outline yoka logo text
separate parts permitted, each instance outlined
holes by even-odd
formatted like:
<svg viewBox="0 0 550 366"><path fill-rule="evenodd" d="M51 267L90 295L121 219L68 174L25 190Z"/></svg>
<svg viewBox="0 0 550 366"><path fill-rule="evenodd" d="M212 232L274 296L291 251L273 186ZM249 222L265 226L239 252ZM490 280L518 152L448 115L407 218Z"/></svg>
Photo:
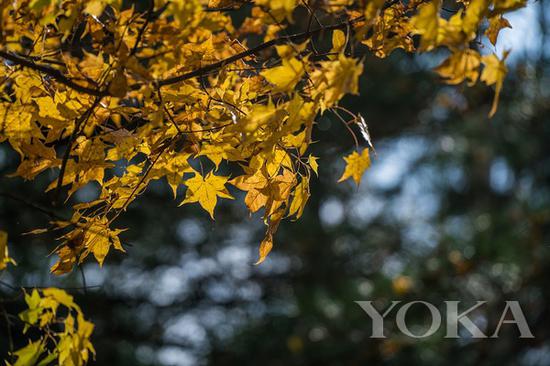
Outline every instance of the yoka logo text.
<svg viewBox="0 0 550 366"><path fill-rule="evenodd" d="M429 302L421 301L414 301L405 303L399 307L400 301L392 301L391 305L383 312L381 313L373 306L372 301L355 301L365 312L372 320L372 331L371 338L386 338L384 331L384 323L391 313L395 313L395 322L399 331L408 336L414 338L423 338L431 336L439 330L443 322L442 315L438 308ZM520 338L534 338L520 305L518 301L506 301L498 322L494 330L491 334L485 334L475 323L470 317L474 311L488 302L484 301L479 301L473 306L459 313L459 305L460 301L445 301L445 317L446 331L445 338L460 338L459 333L459 327L461 326L468 331L472 338L498 338L501 327L505 324L515 325L519 332ZM422 306L429 310L431 321L428 329L422 332L413 332L409 327L406 320L408 311L414 306ZM393 312L394 308L398 310Z"/></svg>

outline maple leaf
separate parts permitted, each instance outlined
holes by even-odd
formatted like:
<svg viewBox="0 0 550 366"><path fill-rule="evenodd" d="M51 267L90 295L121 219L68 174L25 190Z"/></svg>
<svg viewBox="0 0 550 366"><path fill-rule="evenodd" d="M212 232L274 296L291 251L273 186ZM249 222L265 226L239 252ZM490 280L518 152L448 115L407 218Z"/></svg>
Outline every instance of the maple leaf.
<svg viewBox="0 0 550 366"><path fill-rule="evenodd" d="M458 51L454 53L435 69L436 72L443 77L448 84L458 84L467 79L470 86L476 82L479 75L479 69L481 62L481 57L475 50L465 50L463 51Z"/></svg>
<svg viewBox="0 0 550 366"><path fill-rule="evenodd" d="M112 230L107 227L108 223L106 219L99 220L93 220L90 226L85 230L83 242L84 247L86 248L82 257L86 257L88 253L92 253L98 262L100 266L102 266L105 258L110 250L111 246L120 251L123 252L125 251L122 246L118 236L123 230L120 229Z"/></svg>
<svg viewBox="0 0 550 366"><path fill-rule="evenodd" d="M500 0L494 2L494 6L493 13L501 13L505 11L509 11L517 9L523 7L527 4L527 0Z"/></svg>
<svg viewBox="0 0 550 366"><path fill-rule="evenodd" d="M489 19L489 26L485 33L492 44L496 46L498 36L500 32L503 28L512 28L512 27L508 20L503 17L499 13L499 15L494 16Z"/></svg>
<svg viewBox="0 0 550 366"><path fill-rule="evenodd" d="M267 6L270 8L272 16L274 17L277 22L281 22L285 18L292 22L292 14L297 5L298 0L257 0L257 4Z"/></svg>
<svg viewBox="0 0 550 366"><path fill-rule="evenodd" d="M237 6L241 4L242 4L242 0L209 0L208 4L208 8L225 8Z"/></svg>
<svg viewBox="0 0 550 366"><path fill-rule="evenodd" d="M71 271L75 264L83 262L89 254L93 254L98 263L102 266L105 258L112 247L118 251L125 252L122 246L118 235L125 230L121 229L113 229L109 228L109 222L107 218L103 217L81 217L76 213L71 220L76 227L64 235L65 242L54 251L60 259L49 269L53 274L60 275ZM60 222L59 227L69 226L70 222Z"/></svg>
<svg viewBox="0 0 550 366"><path fill-rule="evenodd" d="M493 2L489 0L471 0L468 5L466 9L462 23L463 32L468 35L470 39L474 38L480 22L483 18L488 12L488 5Z"/></svg>
<svg viewBox="0 0 550 366"><path fill-rule="evenodd" d="M268 227L265 236L260 245L258 250L259 254L258 260L256 261L255 265L261 264L266 259L268 255L271 251L274 245L273 240L273 236L277 230L280 223L284 215L285 209L278 209L272 213L269 217L267 221Z"/></svg>
<svg viewBox="0 0 550 366"><path fill-rule="evenodd" d="M358 186L360 184L363 173L370 167L371 163L369 152L369 148L364 148L360 155L357 151L352 152L352 153L343 159L346 161L346 166L345 170L343 174L337 182L341 182L346 180L352 178Z"/></svg>
<svg viewBox="0 0 550 366"><path fill-rule="evenodd" d="M283 173L273 178L270 182L272 194L274 199L278 201L285 201L289 197L296 182L296 178L295 174L291 171L287 169L283 169Z"/></svg>
<svg viewBox="0 0 550 366"><path fill-rule="evenodd" d="M500 59L494 54L487 55L482 57L482 61L484 66L480 79L488 85L495 85L495 95L493 101L492 107L489 113L489 117L492 117L496 112L498 105L499 98L507 71L505 61L508 55L508 52L505 52L502 59Z"/></svg>
<svg viewBox="0 0 550 366"><path fill-rule="evenodd" d="M341 30L335 30L332 35L332 46L331 53L339 53L344 51L346 44L346 37L345 33Z"/></svg>
<svg viewBox="0 0 550 366"><path fill-rule="evenodd" d="M235 178L229 182L238 188L244 191L248 191L245 197L245 204L252 213L256 212L267 204L269 196L265 192L270 180L266 176L263 169L257 169L254 173L247 175L243 175Z"/></svg>
<svg viewBox="0 0 550 366"><path fill-rule="evenodd" d="M296 85L301 79L305 73L304 61L297 60L295 57L290 59L283 59L282 65L267 70L262 72L261 75L265 77L268 82L275 85L274 92L287 92L293 90Z"/></svg>
<svg viewBox="0 0 550 366"><path fill-rule="evenodd" d="M38 341L31 342L27 345L16 351L12 353L17 359L14 366L19 366L32 365L36 364L39 358L45 351L45 343L41 340L36 340Z"/></svg>
<svg viewBox="0 0 550 366"><path fill-rule="evenodd" d="M302 215L307 202L310 196L309 187L309 181L304 177L301 182L296 186L291 204L289 208L288 216L296 215L295 216L296 219L299 219Z"/></svg>
<svg viewBox="0 0 550 366"><path fill-rule="evenodd" d="M234 199L234 197L230 195L225 186L226 182L228 181L228 177L214 175L213 172L209 172L206 176L202 176L200 173L195 171L194 177L186 180L184 184L188 187L185 198L180 205L190 203L198 202L204 210L205 209L210 215L214 219L214 209L217 203L217 199L218 197L230 199Z"/></svg>
<svg viewBox="0 0 550 366"><path fill-rule="evenodd" d="M51 147L47 147L40 141L33 141L33 143L21 142L19 150L25 158L22 160L15 173L14 173L9 176L20 176L25 179L29 180L34 178L43 171L47 169L59 166L60 160L56 158L55 148Z"/></svg>
<svg viewBox="0 0 550 366"><path fill-rule="evenodd" d="M270 197L261 190L252 189L247 192L244 201L251 213L255 213L267 204Z"/></svg>
<svg viewBox="0 0 550 366"><path fill-rule="evenodd" d="M309 165L316 175L318 175L318 163L317 161L319 158L312 155L309 155L308 159L308 163Z"/></svg>
<svg viewBox="0 0 550 366"><path fill-rule="evenodd" d="M268 233L264 239L262 241L259 248L259 257L255 264L256 265L260 264L265 261L268 255L271 251L273 247L273 237L271 233Z"/></svg>
<svg viewBox="0 0 550 366"><path fill-rule="evenodd" d="M415 33L421 35L421 48L429 50L437 44L437 40L440 24L439 19L440 1L431 1L424 4L419 7L418 14L411 18L410 22Z"/></svg>
<svg viewBox="0 0 550 366"><path fill-rule="evenodd" d="M314 98L319 100L321 104L321 112L331 107L346 94L358 94L358 80L363 70L363 64L356 59L348 57L340 53L337 59L323 62L321 69L316 70L311 76L314 86L312 93Z"/></svg>
<svg viewBox="0 0 550 366"><path fill-rule="evenodd" d="M413 30L409 21L402 16L404 9L403 5L397 4L386 9L382 15L373 19L373 31L371 36L361 42L368 46L374 53L377 57L384 58L393 52L396 48L401 48L412 53L415 49L412 37ZM373 4L374 0L368 3Z"/></svg>

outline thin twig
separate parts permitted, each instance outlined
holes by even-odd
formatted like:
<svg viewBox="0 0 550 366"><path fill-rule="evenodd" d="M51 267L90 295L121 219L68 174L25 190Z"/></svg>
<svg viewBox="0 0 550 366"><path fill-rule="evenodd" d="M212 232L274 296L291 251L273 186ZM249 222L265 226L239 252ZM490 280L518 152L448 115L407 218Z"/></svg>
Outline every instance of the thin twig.
<svg viewBox="0 0 550 366"><path fill-rule="evenodd" d="M94 101L90 107L75 121L75 126L73 131L69 139L68 144L63 157L59 175L58 177L56 190L55 197L55 202L57 202L59 197L60 191L63 184L63 180L71 150L72 150L72 146L77 137L80 132L80 128L91 115L93 111L101 101L102 97L98 96Z"/></svg>
<svg viewBox="0 0 550 366"><path fill-rule="evenodd" d="M13 53L2 50L0 50L0 57L8 60L18 65L32 69L43 73L51 77L55 80L81 93L87 94L100 97L108 95L110 93L106 90L102 90L86 87L76 83L74 80L67 77L61 71L48 66L39 64L25 57L17 55Z"/></svg>
<svg viewBox="0 0 550 366"><path fill-rule="evenodd" d="M8 317L8 314L4 306L2 306L2 309L4 317L6 323L6 327L8 336L8 340L9 350L10 356L13 352L14 350L13 335L12 337L11 327L11 323Z"/></svg>
<svg viewBox="0 0 550 366"><path fill-rule="evenodd" d="M27 200L18 196L5 192L0 192L0 196L3 197L8 198L13 200L24 204L55 219L65 221L65 219L59 215L54 212L34 203Z"/></svg>
<svg viewBox="0 0 550 366"><path fill-rule="evenodd" d="M146 12L146 16L145 21L141 28L139 29L137 37L133 47L130 53L130 56L132 56L137 52L139 44L144 34L144 32L149 24L152 17L152 15L154 11L155 1L153 0L149 0L150 4L148 9Z"/></svg>
<svg viewBox="0 0 550 366"><path fill-rule="evenodd" d="M309 31L286 36L282 36L263 43L255 47L239 53L214 63L194 70L181 75L168 78L157 81L156 84L160 87L177 83L197 77L221 68L247 57L254 55L264 50L278 45L290 43L298 43L321 33L333 30L346 28L353 24L364 20L364 16L359 16L359 17L343 22L319 28Z"/></svg>
<svg viewBox="0 0 550 366"><path fill-rule="evenodd" d="M85 295L88 295L87 288L87 284L85 275L84 270L81 264L78 264L78 268L80 272L82 281L82 285L83 291Z"/></svg>

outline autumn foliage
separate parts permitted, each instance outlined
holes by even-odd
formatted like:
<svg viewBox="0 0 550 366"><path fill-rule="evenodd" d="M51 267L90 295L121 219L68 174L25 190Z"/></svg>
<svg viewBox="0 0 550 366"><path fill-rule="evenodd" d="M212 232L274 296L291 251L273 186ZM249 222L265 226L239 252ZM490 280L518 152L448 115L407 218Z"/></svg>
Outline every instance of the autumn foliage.
<svg viewBox="0 0 550 366"><path fill-rule="evenodd" d="M307 151L314 138L316 118L325 113L335 114L356 141L357 149L344 159L347 165L339 181L350 179L359 184L364 171L370 166L373 148L364 117L338 106L343 96L359 93L358 80L363 73L362 55L369 52L383 59L397 49L412 53L448 51L445 59L435 70L446 84L481 82L496 89L490 115L495 113L506 70L505 56L490 52L501 29L511 26L502 14L526 5L524 0L400 1L367 0L277 1L189 0L124 2L113 0L34 0L0 2L0 141L8 144L20 155L20 165L13 175L30 181L49 170L56 176L44 190L51 192L57 205L91 182L101 189L95 200L74 205L71 219L54 219L46 230L58 230L60 240L55 250L58 260L50 270L57 275L67 273L91 256L102 266L110 250L125 251L116 219L139 197L153 180L165 180L179 204L199 204L213 219L219 199L233 199L236 189L244 192L244 203L251 214L261 210L267 229L259 250L259 264L271 251L277 228L284 218L299 219L310 195L309 182L317 173L318 159ZM33 292L27 295L30 309L40 307L45 315L54 300L82 315L76 305L56 292ZM93 348L82 343L77 361L61 361L61 349L57 354L61 365L84 364ZM10 262L6 246L0 241L0 270ZM70 335L75 338L81 331L82 324ZM244 20L231 14L247 14Z"/></svg>

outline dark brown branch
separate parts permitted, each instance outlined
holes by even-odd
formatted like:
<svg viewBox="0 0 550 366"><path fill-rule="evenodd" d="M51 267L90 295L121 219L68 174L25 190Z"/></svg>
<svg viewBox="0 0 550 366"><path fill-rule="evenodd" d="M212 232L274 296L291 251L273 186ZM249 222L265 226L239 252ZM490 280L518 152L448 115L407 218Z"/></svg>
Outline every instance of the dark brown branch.
<svg viewBox="0 0 550 366"><path fill-rule="evenodd" d="M155 83L156 87L160 87L177 83L213 72L223 67L277 45L303 41L311 38L323 32L339 29L344 29L356 23L364 20L363 15L351 20L326 26L322 26L316 29L277 38L261 44L255 47L214 63L180 75L160 80ZM108 89L98 89L82 86L70 78L64 75L61 71L48 66L39 64L28 58L4 50L0 50L0 57L8 60L18 65L30 68L48 75L57 81L81 93L92 95L98 97L102 97L110 95ZM139 40L140 40L153 12L149 8L146 21L143 26L139 31L137 41L132 50L132 53L137 52ZM383 10L398 2L400 0L390 0L384 5ZM208 9L211 11L219 11L223 9ZM154 10L154 0L151 1Z"/></svg>
<svg viewBox="0 0 550 366"><path fill-rule="evenodd" d="M154 13L155 1L153 0L149 0L150 2L148 10L146 11L146 15L145 20L142 26L139 30L133 47L130 53L130 57L131 56L135 55L138 49L139 43L140 43L146 29L150 22L152 18L152 14Z"/></svg>
<svg viewBox="0 0 550 366"><path fill-rule="evenodd" d="M100 90L83 86L78 84L66 76L60 71L51 67L39 64L25 57L20 56L13 53L2 50L0 50L0 57L10 61L18 65L32 69L43 73L51 77L57 81L77 91L82 93L100 97L105 96L109 94L107 90Z"/></svg>
<svg viewBox="0 0 550 366"><path fill-rule="evenodd" d="M72 149L72 145L80 132L81 125L86 122L89 117L90 117L94 110L100 102L102 98L101 96L97 96L93 103L75 122L75 126L73 131L71 135L66 149L63 158L57 182L55 197L55 203L57 203L57 198L59 197L59 193L63 184L63 180L70 153Z"/></svg>
<svg viewBox="0 0 550 366"><path fill-rule="evenodd" d="M237 54L217 62L180 75L165 79L156 82L157 87L160 87L173 84L207 74L237 61L256 54L264 50L278 45L304 41L323 32L346 28L355 23L362 21L365 18L361 16L348 21L322 27L313 30L286 36L279 37ZM107 88L103 90L82 86L66 76L60 71L51 67L39 64L27 58L6 51L0 50L0 57L8 60L18 65L30 68L43 73L51 77L57 81L79 92L99 97L109 96Z"/></svg>
<svg viewBox="0 0 550 366"><path fill-rule="evenodd" d="M6 329L8 337L8 342L9 352L10 356L8 360L11 362L13 361L13 357L14 345L12 331L11 327L12 327L11 321L9 319L8 314L4 305L2 305L2 311L6 324Z"/></svg>
<svg viewBox="0 0 550 366"><path fill-rule="evenodd" d="M53 219L64 221L66 221L66 219L60 215L54 212L39 205L29 201L21 197L12 194L7 192L0 191L0 197L2 197L10 199L25 205L48 216Z"/></svg>
<svg viewBox="0 0 550 366"><path fill-rule="evenodd" d="M278 45L307 40L320 33L333 30L346 28L353 24L363 20L365 18L361 16L348 21L318 28L313 30L277 38L261 44L255 47L239 53L217 62L200 68L181 75L161 80L156 83L160 87L173 84L200 76L216 70L242 59L256 54L264 50L272 47Z"/></svg>

